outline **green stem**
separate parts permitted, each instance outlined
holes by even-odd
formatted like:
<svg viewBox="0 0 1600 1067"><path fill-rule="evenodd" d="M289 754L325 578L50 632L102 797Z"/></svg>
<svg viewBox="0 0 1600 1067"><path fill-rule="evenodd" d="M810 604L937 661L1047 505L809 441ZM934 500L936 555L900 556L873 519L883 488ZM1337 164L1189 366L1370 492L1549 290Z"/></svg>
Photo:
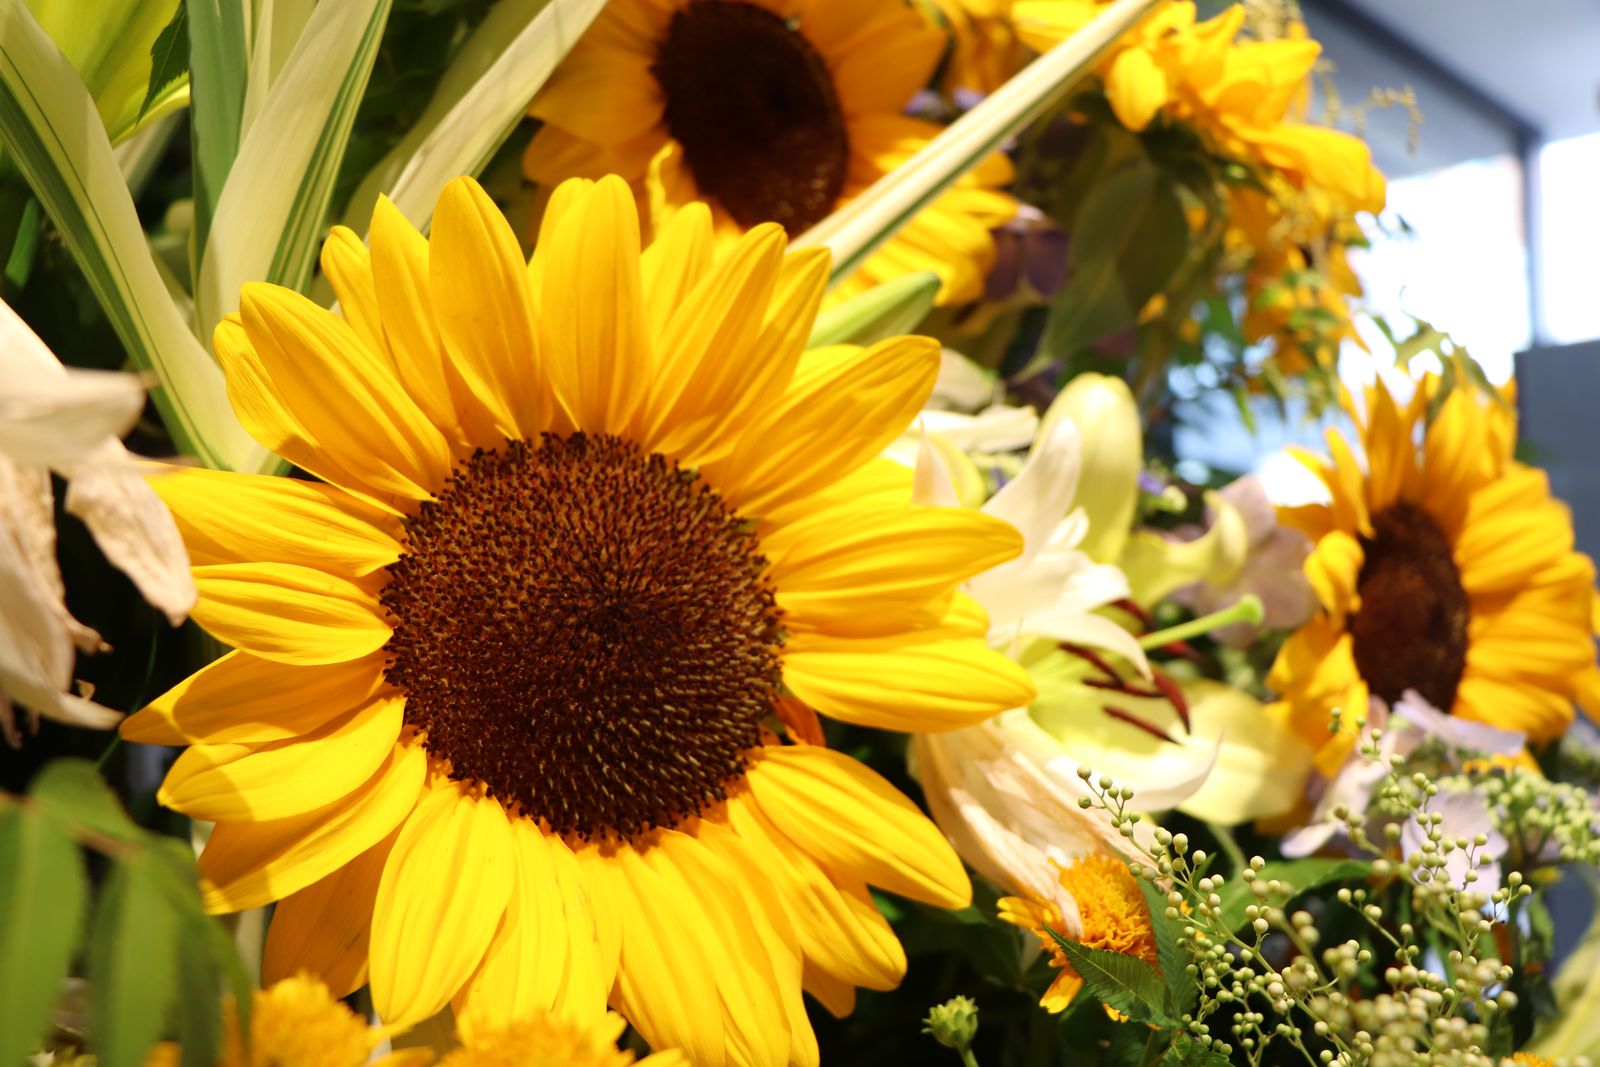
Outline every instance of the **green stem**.
<svg viewBox="0 0 1600 1067"><path fill-rule="evenodd" d="M958 1050L963 1062L964 1067L979 1067L977 1059L969 1047L965 1047Z"/></svg>
<svg viewBox="0 0 1600 1067"><path fill-rule="evenodd" d="M1244 870L1248 866L1248 862L1236 840L1231 829L1221 825L1208 823L1207 826L1233 865L1235 872Z"/></svg>
<svg viewBox="0 0 1600 1067"><path fill-rule="evenodd" d="M1138 639L1139 646L1147 651L1200 636L1227 625L1238 622L1260 623L1264 616L1261 600L1253 595L1246 595L1229 607L1169 628L1144 635Z"/></svg>

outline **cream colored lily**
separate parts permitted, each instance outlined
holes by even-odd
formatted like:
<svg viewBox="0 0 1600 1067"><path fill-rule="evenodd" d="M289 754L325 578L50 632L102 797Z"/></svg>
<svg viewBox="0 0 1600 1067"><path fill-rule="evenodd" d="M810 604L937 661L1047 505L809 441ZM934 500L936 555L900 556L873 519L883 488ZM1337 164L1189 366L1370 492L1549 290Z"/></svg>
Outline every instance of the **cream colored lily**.
<svg viewBox="0 0 1600 1067"><path fill-rule="evenodd" d="M170 516L119 440L137 419L144 406L144 387L133 376L64 368L11 308L0 302L0 377L7 385L0 397L0 731L12 745L19 743L11 701L24 705L31 713L82 726L109 728L121 715L70 691L75 648L93 652L107 647L98 633L75 620L65 607L63 583L56 560L51 471L67 480L66 509L83 521L108 559L132 579L142 594L177 626L192 608L196 595L182 541Z"/></svg>

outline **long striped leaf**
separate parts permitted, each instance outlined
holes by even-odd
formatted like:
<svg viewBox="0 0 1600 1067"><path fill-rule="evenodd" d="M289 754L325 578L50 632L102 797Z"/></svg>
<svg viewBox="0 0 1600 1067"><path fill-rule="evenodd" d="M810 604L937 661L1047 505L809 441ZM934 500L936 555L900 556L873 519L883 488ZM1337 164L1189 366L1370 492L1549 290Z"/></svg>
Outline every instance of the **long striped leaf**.
<svg viewBox="0 0 1600 1067"><path fill-rule="evenodd" d="M1046 111L1092 69L1099 57L1160 0L1115 0L1081 30L1045 54L949 126L902 165L882 177L858 197L795 240L790 247L827 246L833 253L832 285L848 276L869 256L959 178Z"/></svg>
<svg viewBox="0 0 1600 1067"><path fill-rule="evenodd" d="M191 136L194 176L195 256L203 248L225 184L239 150L248 69L250 0L187 0L190 48L191 114ZM198 264L191 264L191 276Z"/></svg>
<svg viewBox="0 0 1600 1067"><path fill-rule="evenodd" d="M93 102L77 74L20 0L0 0L0 136L62 235L134 362L158 378L153 397L178 447L210 466L238 470L261 469L269 455L241 429L229 406L221 372L207 350L190 331L159 276L122 173Z"/></svg>
<svg viewBox="0 0 1600 1067"><path fill-rule="evenodd" d="M418 122L402 141L364 178L343 217L358 233L365 230L378 195L385 192L414 224L426 228L437 196L447 182L462 174L478 174L526 112L528 103L602 8L605 0L500 0L462 49Z"/></svg>
<svg viewBox="0 0 1600 1067"><path fill-rule="evenodd" d="M342 0L317 6L273 86L259 116L251 123L221 195L201 260L196 296L199 331L208 333L223 316L237 310L241 284L261 279L301 290L309 282L332 191L359 101L366 87L392 0Z"/></svg>

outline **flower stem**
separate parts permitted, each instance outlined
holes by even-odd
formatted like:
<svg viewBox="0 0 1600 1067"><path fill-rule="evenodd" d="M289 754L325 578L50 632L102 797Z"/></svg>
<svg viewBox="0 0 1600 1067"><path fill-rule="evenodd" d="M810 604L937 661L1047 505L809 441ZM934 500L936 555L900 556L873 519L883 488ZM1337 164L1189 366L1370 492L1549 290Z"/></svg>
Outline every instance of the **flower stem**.
<svg viewBox="0 0 1600 1067"><path fill-rule="evenodd" d="M1138 640L1140 647L1148 651L1203 635L1221 627L1238 622L1260 623L1264 616L1261 600L1253 595L1246 595L1229 607L1175 626L1141 636Z"/></svg>

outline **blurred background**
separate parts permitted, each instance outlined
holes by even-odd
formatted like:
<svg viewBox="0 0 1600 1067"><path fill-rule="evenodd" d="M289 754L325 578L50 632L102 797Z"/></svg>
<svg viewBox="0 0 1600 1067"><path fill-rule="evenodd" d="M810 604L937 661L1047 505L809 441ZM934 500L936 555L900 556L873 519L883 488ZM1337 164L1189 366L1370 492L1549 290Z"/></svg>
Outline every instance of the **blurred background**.
<svg viewBox="0 0 1600 1067"><path fill-rule="evenodd" d="M1358 113L1358 126L1390 182L1387 212L1369 234L1372 248L1350 256L1367 292L1367 309L1393 322L1404 336L1413 317L1446 332L1475 358L1497 384L1516 374L1526 456L1548 469L1554 492L1572 504L1580 549L1600 558L1600 484L1594 400L1600 393L1600 4L1595 0L1301 0L1310 35L1323 43L1329 67L1313 112L1329 104ZM1291 467L1265 461L1285 443L1321 444L1321 429L1292 410L1283 418L1265 401L1259 406L1257 434L1248 433L1228 397L1212 393L1206 406L1189 404L1173 441L1177 456L1213 470L1262 470L1280 496L1295 496L1304 491ZM1348 344L1340 369L1347 384L1371 379L1371 362L1358 347ZM1374 88L1410 94L1415 106L1372 101Z"/></svg>

